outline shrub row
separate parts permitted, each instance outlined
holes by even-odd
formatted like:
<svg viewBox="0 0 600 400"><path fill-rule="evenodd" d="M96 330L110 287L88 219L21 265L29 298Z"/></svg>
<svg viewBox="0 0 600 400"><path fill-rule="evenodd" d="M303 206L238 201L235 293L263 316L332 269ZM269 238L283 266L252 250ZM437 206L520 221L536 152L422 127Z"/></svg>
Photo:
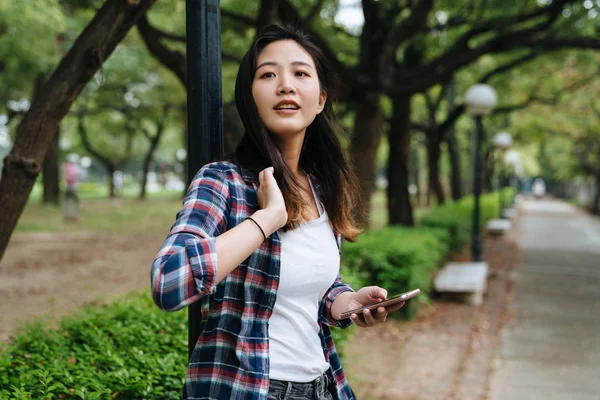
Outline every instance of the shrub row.
<svg viewBox="0 0 600 400"><path fill-rule="evenodd" d="M444 229L426 228L389 227L380 230L367 232L360 236L357 242L344 245L342 258L345 268L359 275L364 284L381 286L388 290L388 295L392 296L416 288L421 288L421 294L416 298L410 301L395 315L401 317L413 317L418 310L420 304L428 301L428 297L431 287L431 277L447 254L450 241L450 234Z"/></svg>
<svg viewBox="0 0 600 400"><path fill-rule="evenodd" d="M187 366L187 317L185 312L167 313L160 310L155 306L148 293L131 295L109 306L89 307L74 315L62 319L58 328L50 329L46 326L49 321L41 320L23 326L11 344L0 350L0 399L180 399Z"/></svg>
<svg viewBox="0 0 600 400"><path fill-rule="evenodd" d="M473 196L467 196L456 202L450 203L434 208L421 218L420 225L426 227L441 228L447 230L450 234L452 238L450 246L450 251L460 251L465 247L471 237L472 227L472 218L474 205ZM499 197L498 193L489 193L481 196L480 203L480 222L482 227L488 219L496 218L499 214ZM508 204L512 203L515 190L510 188L503 191L503 195Z"/></svg>

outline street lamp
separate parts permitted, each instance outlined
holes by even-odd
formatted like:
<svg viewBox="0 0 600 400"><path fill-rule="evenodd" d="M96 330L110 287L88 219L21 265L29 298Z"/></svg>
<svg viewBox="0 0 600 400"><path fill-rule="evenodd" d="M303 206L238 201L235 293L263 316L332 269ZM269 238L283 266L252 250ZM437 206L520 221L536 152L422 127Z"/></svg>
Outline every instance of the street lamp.
<svg viewBox="0 0 600 400"><path fill-rule="evenodd" d="M482 120L483 116L488 115L497 104L497 96L494 90L489 85L481 84L476 84L468 89L465 95L465 102L466 112L474 118L476 126L476 130L474 152L474 205L472 231L472 258L475 263L481 261L481 254L480 217L480 197L482 189L482 183L481 174L482 170L481 147L483 136L483 125Z"/></svg>
<svg viewBox="0 0 600 400"><path fill-rule="evenodd" d="M523 163L522 165L521 157L519 152L515 150L510 150L505 153L504 160L508 165L513 175L515 183L514 185L511 182L511 186L514 186L517 191L518 193L520 190L519 182L523 176L524 172Z"/></svg>
<svg viewBox="0 0 600 400"><path fill-rule="evenodd" d="M0 115L0 181L2 177L3 162L4 158L8 155L12 146L9 134L8 135L8 130L5 125L7 119L4 115Z"/></svg>
<svg viewBox="0 0 600 400"><path fill-rule="evenodd" d="M221 55L220 0L186 0L186 10L187 106L187 176L188 186L198 171L203 165L216 159L223 151L222 118ZM190 359L197 341L203 329L201 301L188 306L188 355Z"/></svg>
<svg viewBox="0 0 600 400"><path fill-rule="evenodd" d="M499 153L498 162L499 162L497 178L498 179L499 213L499 218L502 219L504 218L503 212L504 204L503 194L502 192L503 188L503 184L504 158L505 152L512 144L512 136L507 132L500 132L493 136L493 146Z"/></svg>

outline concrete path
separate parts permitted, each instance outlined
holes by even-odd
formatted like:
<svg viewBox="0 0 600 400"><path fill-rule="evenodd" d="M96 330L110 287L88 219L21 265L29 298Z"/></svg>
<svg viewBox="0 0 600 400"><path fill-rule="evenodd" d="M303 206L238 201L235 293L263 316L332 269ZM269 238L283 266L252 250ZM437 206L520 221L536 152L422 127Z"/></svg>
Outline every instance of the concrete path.
<svg viewBox="0 0 600 400"><path fill-rule="evenodd" d="M548 200L539 201L531 200L524 203L519 229L520 259L514 273L514 289L509 308L511 318L501 334L502 344L494 362L494 373L491 380L490 400L519 400L556 399L577 400L600 399L600 220L591 217L563 202Z"/></svg>

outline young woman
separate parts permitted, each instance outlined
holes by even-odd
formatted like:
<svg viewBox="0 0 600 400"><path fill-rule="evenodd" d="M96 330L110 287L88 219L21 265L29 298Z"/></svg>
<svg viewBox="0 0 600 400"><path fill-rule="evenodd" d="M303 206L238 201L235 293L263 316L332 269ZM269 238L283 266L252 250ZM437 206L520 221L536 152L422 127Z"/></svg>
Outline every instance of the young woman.
<svg viewBox="0 0 600 400"><path fill-rule="evenodd" d="M331 337L329 326L347 327L353 322L362 327L371 326L384 321L388 312L398 309L402 304L340 319L342 312L386 299L385 289L373 286L354 291L342 282L339 274L341 237L353 241L360 232L353 218L359 208L357 180L345 159L333 128L332 96L333 76L326 58L305 34L291 27L271 26L259 34L242 61L237 78L235 92L237 109L245 128L245 133L235 152L232 162L215 162L202 167L192 182L182 208L152 266L151 280L153 297L159 308L173 312L196 301L201 301L204 327L190 361L184 392L185 399L353 399Z"/></svg>

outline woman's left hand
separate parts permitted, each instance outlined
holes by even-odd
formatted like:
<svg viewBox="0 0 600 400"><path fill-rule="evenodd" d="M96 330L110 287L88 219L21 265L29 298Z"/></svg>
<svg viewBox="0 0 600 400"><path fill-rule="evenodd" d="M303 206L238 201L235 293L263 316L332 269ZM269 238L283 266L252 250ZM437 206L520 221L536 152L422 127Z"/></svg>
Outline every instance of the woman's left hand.
<svg viewBox="0 0 600 400"><path fill-rule="evenodd" d="M353 313L351 316L352 321L357 325L361 327L370 327L385 321L389 312L395 311L401 308L405 304L402 302L386 307L378 307L375 311L365 310L357 314ZM387 291L381 287L375 286L370 286L368 287L364 287L354 293L352 298L348 304L348 310L359 308L371 304L383 301L387 299Z"/></svg>

